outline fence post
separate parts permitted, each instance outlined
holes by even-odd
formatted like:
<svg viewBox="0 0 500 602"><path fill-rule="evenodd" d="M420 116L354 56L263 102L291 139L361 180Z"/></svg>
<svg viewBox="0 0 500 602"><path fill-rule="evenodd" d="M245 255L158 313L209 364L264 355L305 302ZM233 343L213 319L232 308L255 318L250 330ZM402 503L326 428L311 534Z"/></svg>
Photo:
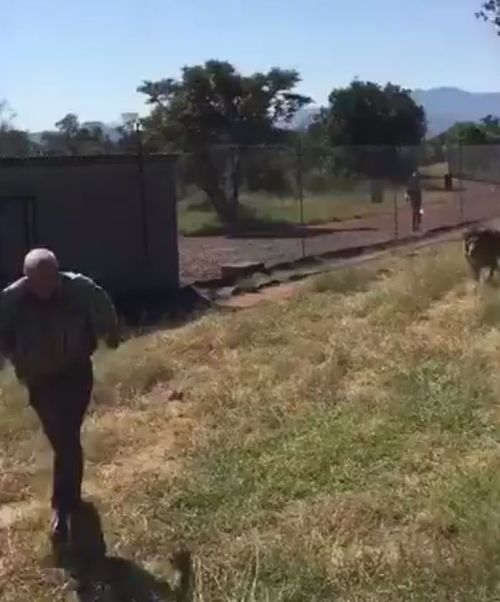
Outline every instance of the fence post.
<svg viewBox="0 0 500 602"><path fill-rule="evenodd" d="M463 224L464 220L464 204L463 169L463 152L462 143L463 142L459 141L459 221L459 225Z"/></svg>
<svg viewBox="0 0 500 602"><path fill-rule="evenodd" d="M306 254L305 251L304 214L303 201L304 203L303 184L303 170L302 153L301 136L299 132L297 142L297 181L299 204L299 212L301 236L301 248L302 258L304 258Z"/></svg>
<svg viewBox="0 0 500 602"><path fill-rule="evenodd" d="M229 148L231 155L230 159L231 171L230 177L231 183L231 197L230 201L232 214L236 224L239 222L239 189L240 167L240 146L238 144L229 146Z"/></svg>
<svg viewBox="0 0 500 602"><path fill-rule="evenodd" d="M395 184L393 182L393 201L394 223L394 238L397 240L399 237L399 218L398 213L397 192L397 188Z"/></svg>
<svg viewBox="0 0 500 602"><path fill-rule="evenodd" d="M135 126L137 137L137 141L139 177L140 206L141 212L142 239L143 249L143 259L146 269L149 265L149 244L148 217L146 203L146 194L144 176L144 151L140 126L140 122L137 122Z"/></svg>

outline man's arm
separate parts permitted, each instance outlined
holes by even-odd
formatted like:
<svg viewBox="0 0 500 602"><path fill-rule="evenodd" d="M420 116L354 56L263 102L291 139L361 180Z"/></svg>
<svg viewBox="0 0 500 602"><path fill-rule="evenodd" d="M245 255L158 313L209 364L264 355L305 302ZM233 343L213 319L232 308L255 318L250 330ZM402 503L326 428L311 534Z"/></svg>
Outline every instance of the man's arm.
<svg viewBox="0 0 500 602"><path fill-rule="evenodd" d="M95 334L98 338L103 339L107 346L113 348L117 348L120 342L119 322L115 308L109 296L105 290L89 278L81 276L81 281L86 290L86 295L89 306L91 323Z"/></svg>
<svg viewBox="0 0 500 602"><path fill-rule="evenodd" d="M91 314L96 334L105 341L106 345L111 348L118 348L120 341L119 323L115 308L107 292L96 284L92 282L93 286L91 297Z"/></svg>

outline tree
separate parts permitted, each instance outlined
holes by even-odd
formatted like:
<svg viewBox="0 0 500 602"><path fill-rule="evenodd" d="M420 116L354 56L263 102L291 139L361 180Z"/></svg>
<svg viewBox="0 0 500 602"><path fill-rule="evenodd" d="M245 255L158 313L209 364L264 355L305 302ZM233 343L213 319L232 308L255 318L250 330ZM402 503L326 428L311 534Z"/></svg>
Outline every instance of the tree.
<svg viewBox="0 0 500 602"><path fill-rule="evenodd" d="M239 147L248 145L278 143L285 135L281 127L291 120L299 109L312 101L294 91L301 78L296 71L273 68L266 73L256 73L250 76L243 76L228 62L212 60L202 65L183 67L180 79L166 79L154 82L146 80L137 90L146 95L153 108L150 115L143 121L146 146L156 150L180 150L190 152L197 184L207 195L221 219L228 224L236 221L238 208ZM228 145L234 149L224 166L219 165L210 149L211 145Z"/></svg>
<svg viewBox="0 0 500 602"><path fill-rule="evenodd" d="M492 177L497 167L495 149L491 150L491 145L498 146L500 139L500 119L492 115L487 115L478 122L457 122L447 130L430 140L431 147L441 148L442 152L441 160L447 160L453 174L469 174L469 177L487 179Z"/></svg>
<svg viewBox="0 0 500 602"><path fill-rule="evenodd" d="M487 115L478 122L458 122L434 138L430 142L435 142L442 145L455 145L459 144L466 145L483 145L492 143L497 144L500 136L500 118L492 115Z"/></svg>
<svg viewBox="0 0 500 602"><path fill-rule="evenodd" d="M370 176L383 178L404 176L411 167L406 159L403 147L414 147L420 144L426 132L425 114L423 108L414 102L408 90L389 83L383 87L374 83L355 80L350 86L333 90L329 97L329 106L318 118L321 126L325 128L330 144L341 149L344 160L350 170Z"/></svg>
<svg viewBox="0 0 500 602"><path fill-rule="evenodd" d="M481 6L480 10L476 13L476 17L480 18L488 22L493 23L497 30L497 32L500 36L500 0L486 0Z"/></svg>
<svg viewBox="0 0 500 602"><path fill-rule="evenodd" d="M329 112L327 108L322 108L300 137L301 149L301 164L303 184L311 191L321 192L329 189L344 176L339 159L339 149L333 144L326 125Z"/></svg>
<svg viewBox="0 0 500 602"><path fill-rule="evenodd" d="M77 115L68 112L60 121L56 122L55 127L59 130L60 140L64 149L65 153L74 154L79 154L78 141L78 134L80 130L80 124Z"/></svg>
<svg viewBox="0 0 500 602"><path fill-rule="evenodd" d="M44 154L49 155L61 155L68 154L68 151L66 141L63 135L59 132L48 131L44 131L41 135L41 147Z"/></svg>
<svg viewBox="0 0 500 602"><path fill-rule="evenodd" d="M45 151L49 154L69 154L73 155L80 154L99 154L113 151L115 146L108 136L105 135L101 124L97 122L93 122L81 125L78 116L72 113L69 113L55 124L58 132L44 132L42 135L42 141Z"/></svg>
<svg viewBox="0 0 500 602"><path fill-rule="evenodd" d="M0 127L5 129L10 126L11 126L13 121L15 117L15 114L9 105L6 100L0 100Z"/></svg>
<svg viewBox="0 0 500 602"><path fill-rule="evenodd" d="M454 135L456 136L456 140L459 144L468 145L482 145L487 143L487 136L485 128L480 125L473 123L461 123L456 125Z"/></svg>
<svg viewBox="0 0 500 602"><path fill-rule="evenodd" d="M498 133L500 130L500 118L493 115L489 114L482 118L481 122L486 129L491 132Z"/></svg>
<svg viewBox="0 0 500 602"><path fill-rule="evenodd" d="M333 168L333 162L334 154L332 151L331 141L326 126L328 115L327 109L322 108L314 120L309 126L303 138L302 145L303 154L305 155L312 166L318 166L319 172L328 171Z"/></svg>
<svg viewBox="0 0 500 602"><path fill-rule="evenodd" d="M424 136L426 131L424 110L413 101L409 91L390 83L383 87L371 82L353 81L349 87L333 90L329 97L329 110L326 114L328 128L332 141L340 145L385 145L398 146L419 144Z"/></svg>
<svg viewBox="0 0 500 602"><path fill-rule="evenodd" d="M79 133L80 127L78 116L71 113L67 113L60 121L56 122L55 127L63 134L68 137L74 137Z"/></svg>
<svg viewBox="0 0 500 602"><path fill-rule="evenodd" d="M19 156L27 155L31 153L33 149L33 145L30 140L28 133L17 129L14 125L15 114L6 101L0 101L0 156L4 155Z"/></svg>
<svg viewBox="0 0 500 602"><path fill-rule="evenodd" d="M140 149L141 140L140 123L139 114L130 112L128 113L123 113L121 117L121 123L117 128L119 136L117 144L118 148L121 152L132 153L137 153Z"/></svg>

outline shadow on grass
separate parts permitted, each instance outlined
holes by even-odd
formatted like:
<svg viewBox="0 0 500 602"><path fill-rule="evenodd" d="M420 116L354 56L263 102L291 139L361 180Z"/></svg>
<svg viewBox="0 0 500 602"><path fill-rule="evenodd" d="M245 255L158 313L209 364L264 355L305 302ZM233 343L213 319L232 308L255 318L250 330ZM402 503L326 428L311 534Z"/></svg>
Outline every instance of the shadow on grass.
<svg viewBox="0 0 500 602"><path fill-rule="evenodd" d="M168 561L180 577L177 586L173 587L168 583L157 578L131 561L121 558L107 556L99 512L93 504L85 502L78 513L72 520L70 542L67 549L54 547L53 552L58 567L64 569L72 579L77 599L81 602L106 602L113 600L124 602L187 602L192 599L191 585L192 581L191 561L189 552L181 551L172 556Z"/></svg>
<svg viewBox="0 0 500 602"><path fill-rule="evenodd" d="M310 237L334 232L337 230L326 224L338 223L369 217L377 212L368 212L361 214L354 213L346 217L339 218L331 216L320 219L313 219L304 212L304 223L300 224L298 208L296 216L283 217L273 216L259 216L254 208L240 204L237 223L232 224L223 223L218 219L189 224L185 219L179 218L181 233L187 237L199 237L226 236L236 238L254 237L285 238ZM374 228L352 228L352 231L374 230ZM200 211L202 205L191 205L190 209ZM324 229L318 226L325 224Z"/></svg>
<svg viewBox="0 0 500 602"><path fill-rule="evenodd" d="M191 286L182 286L174 293L164 293L142 294L116 297L114 301L123 324L137 332L137 329L163 328L167 326L171 328L181 326L192 321L207 311L211 308L211 302L196 289Z"/></svg>
<svg viewBox="0 0 500 602"><path fill-rule="evenodd" d="M324 235L346 232L358 232L377 231L377 228L371 227L363 227L349 228L307 225L289 224L280 224L275 222L274 224L267 224L260 229L254 229L250 226L245 226L240 230L235 231L229 235L232 238L276 238L280 239L295 238L311 238Z"/></svg>
<svg viewBox="0 0 500 602"><path fill-rule="evenodd" d="M331 234L339 232L355 232L376 231L378 228L359 226L361 227L348 228L325 226L321 226L313 223L304 225L283 220L254 218L243 218L233 225L210 224L184 236L196 238L201 237L224 236L230 238L272 238L277 239L300 238L309 238L327 234ZM331 219L329 223L340 223L347 220ZM360 219L367 216L356 215L350 219Z"/></svg>

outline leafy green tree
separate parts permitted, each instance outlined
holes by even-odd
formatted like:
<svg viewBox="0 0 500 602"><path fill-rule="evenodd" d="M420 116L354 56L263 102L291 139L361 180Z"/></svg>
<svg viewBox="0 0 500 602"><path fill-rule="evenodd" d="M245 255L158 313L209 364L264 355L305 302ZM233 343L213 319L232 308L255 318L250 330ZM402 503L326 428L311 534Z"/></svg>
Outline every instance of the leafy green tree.
<svg viewBox="0 0 500 602"><path fill-rule="evenodd" d="M496 155L488 151L488 145L498 145L500 138L500 119L492 115L487 115L478 122L459 122L429 141L430 145L443 149L441 160L447 160L453 173L457 174L461 171L466 173L473 174L473 177L489 179L494 177L496 166Z"/></svg>
<svg viewBox="0 0 500 602"><path fill-rule="evenodd" d="M33 150L33 145L27 132L17 129L14 125L15 114L6 101L0 101L0 156L21 156L30 154Z"/></svg>
<svg viewBox="0 0 500 602"><path fill-rule="evenodd" d="M94 125L82 126L77 133L76 140L79 154L104 154L114 152L116 148L116 146L104 132L102 127L97 124Z"/></svg>
<svg viewBox="0 0 500 602"><path fill-rule="evenodd" d="M455 125L455 132L452 133L452 137L456 137L456 141L461 144L468 145L481 145L487 143L487 136L485 128L478 124L472 123L463 123Z"/></svg>
<svg viewBox="0 0 500 602"><path fill-rule="evenodd" d="M500 136L500 119L492 115L488 115L478 122L458 122L444 132L433 138L430 142L436 142L443 145L445 144L452 145L460 144L467 145L482 145L492 143L497 143Z"/></svg>
<svg viewBox="0 0 500 602"><path fill-rule="evenodd" d="M496 133L500 132L500 117L489 114L480 120L486 130L492 133Z"/></svg>
<svg viewBox="0 0 500 602"><path fill-rule="evenodd" d="M60 120L55 124L56 128L63 134L69 138L73 138L76 137L80 129L80 125L79 120L77 115L70 113L68 113Z"/></svg>
<svg viewBox="0 0 500 602"><path fill-rule="evenodd" d="M52 155L80 154L79 141L80 123L77 115L69 113L62 118L55 125L57 131L51 131L43 132L41 139L44 153Z"/></svg>
<svg viewBox="0 0 500 602"><path fill-rule="evenodd" d="M73 155L80 154L98 154L112 152L115 150L115 146L109 138L104 133L102 127L98 124L92 124L85 126L81 125L78 116L72 113L69 113L55 124L58 131L54 132L44 132L42 135L43 150L49 154L69 154Z"/></svg>
<svg viewBox="0 0 500 602"><path fill-rule="evenodd" d="M130 112L128 113L123 113L121 117L121 123L118 127L117 130L119 134L119 139L117 143L118 150L121 152L130 153L138 153L141 149L141 140L140 123L139 114Z"/></svg>
<svg viewBox="0 0 500 602"><path fill-rule="evenodd" d="M493 23L496 28L498 33L500 34L500 0L488 0L482 3L480 10L476 14L477 17L489 22Z"/></svg>
<svg viewBox="0 0 500 602"><path fill-rule="evenodd" d="M329 97L329 106L321 113L315 126L325 128L330 144L337 148L337 153L347 168L351 171L364 174L374 178L404 177L411 167L411 156L416 154L406 152L404 147L417 147L425 136L426 126L424 109L413 101L408 90L389 83L383 87L374 83L355 80L350 86L333 90Z"/></svg>
<svg viewBox="0 0 500 602"><path fill-rule="evenodd" d="M59 132L48 131L44 131L41 135L41 149L43 154L50 155L61 155L68 154L68 150L66 140L63 135Z"/></svg>
<svg viewBox="0 0 500 602"><path fill-rule="evenodd" d="M424 110L414 102L410 95L410 91L389 83L385 87L369 82L353 81L349 87L333 90L329 97L329 109L326 115L328 129L332 141L340 145L384 145L399 146L419 144L424 136L426 131Z"/></svg>
<svg viewBox="0 0 500 602"><path fill-rule="evenodd" d="M341 160L341 154L338 148L333 144L327 127L328 109L322 108L307 128L300 136L302 180L304 186L311 191L322 192L338 184L345 174L345 170Z"/></svg>
<svg viewBox="0 0 500 602"><path fill-rule="evenodd" d="M65 154L71 154L73 155L80 154L79 141L80 123L77 115L68 112L60 121L56 122L55 126L59 132L60 139L59 142L63 149Z"/></svg>
<svg viewBox="0 0 500 602"><path fill-rule="evenodd" d="M311 102L310 98L297 93L295 89L301 78L296 71L273 68L266 73L256 73L247 77L241 74L228 62L210 60L203 64L183 68L180 79L166 79L154 82L146 80L137 90L147 96L147 102L152 105L151 115L143 120L145 144L147 148L158 150L180 150L190 152L197 184L207 195L221 219L227 223L236 222L238 210L238 186L240 167L240 146L278 143L286 137L282 127L291 120L299 109ZM228 145L234 149L223 166L217 163L216 154L210 149L214 145Z"/></svg>

